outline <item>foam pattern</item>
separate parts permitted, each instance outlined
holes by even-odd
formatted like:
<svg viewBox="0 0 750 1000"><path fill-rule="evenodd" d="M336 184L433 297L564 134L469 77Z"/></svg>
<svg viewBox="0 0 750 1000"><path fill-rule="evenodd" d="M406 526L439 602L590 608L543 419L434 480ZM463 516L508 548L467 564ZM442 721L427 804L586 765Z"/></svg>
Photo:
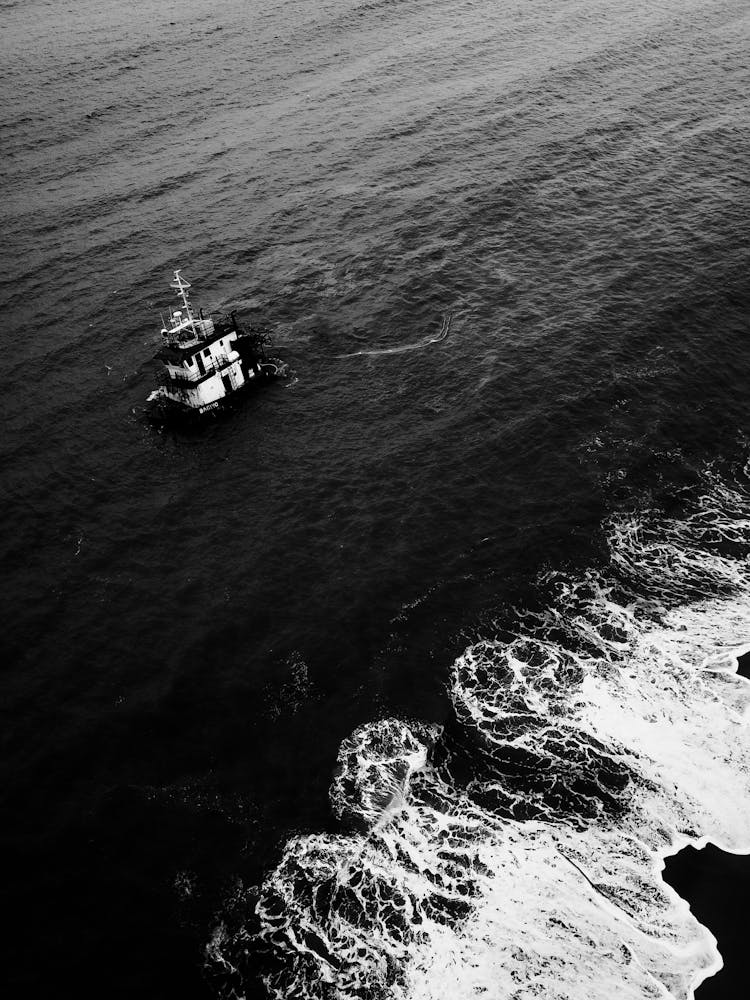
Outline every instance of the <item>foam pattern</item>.
<svg viewBox="0 0 750 1000"><path fill-rule="evenodd" d="M736 673L737 655L750 649L750 584L748 574L750 503L744 474L730 483L708 472L703 493L677 518L651 511L617 515L605 524L611 563L573 578L553 573L539 581L540 605L518 611L509 640L479 639L451 667L449 681L456 723L446 729L393 718L360 727L342 746L331 791L332 807L347 833L294 838L263 886L257 903L258 935L225 934L214 948L214 961L232 972L226 995L243 996L243 962L259 948L272 958L264 981L270 997L327 1000L436 1000L443 997L566 1000L605 998L691 998L697 985L722 965L715 940L661 877L664 857L689 843L713 842L727 851L750 852L750 741L747 736L750 684Z"/></svg>

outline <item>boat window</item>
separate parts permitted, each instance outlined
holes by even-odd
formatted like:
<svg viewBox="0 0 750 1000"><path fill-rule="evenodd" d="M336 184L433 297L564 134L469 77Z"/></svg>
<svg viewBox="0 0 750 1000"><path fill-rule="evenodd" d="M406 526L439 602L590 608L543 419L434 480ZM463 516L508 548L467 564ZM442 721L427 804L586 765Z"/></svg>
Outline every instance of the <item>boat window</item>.
<svg viewBox="0 0 750 1000"><path fill-rule="evenodd" d="M210 348L205 348L203 351L204 356L209 356L210 354Z"/></svg>
<svg viewBox="0 0 750 1000"><path fill-rule="evenodd" d="M184 359L184 364L186 368L190 368L192 365L192 359L188 357Z"/></svg>

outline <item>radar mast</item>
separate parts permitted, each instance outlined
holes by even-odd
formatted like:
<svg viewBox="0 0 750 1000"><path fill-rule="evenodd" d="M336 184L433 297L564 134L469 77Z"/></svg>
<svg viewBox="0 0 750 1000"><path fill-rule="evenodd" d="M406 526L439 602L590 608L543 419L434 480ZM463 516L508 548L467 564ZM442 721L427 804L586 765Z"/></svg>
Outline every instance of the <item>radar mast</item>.
<svg viewBox="0 0 750 1000"><path fill-rule="evenodd" d="M187 291L192 285L182 277L180 273L181 269L174 270L174 278L170 285L170 287L176 290L180 296L184 305L188 322L193 333L197 338L198 334L195 326L193 313Z"/></svg>

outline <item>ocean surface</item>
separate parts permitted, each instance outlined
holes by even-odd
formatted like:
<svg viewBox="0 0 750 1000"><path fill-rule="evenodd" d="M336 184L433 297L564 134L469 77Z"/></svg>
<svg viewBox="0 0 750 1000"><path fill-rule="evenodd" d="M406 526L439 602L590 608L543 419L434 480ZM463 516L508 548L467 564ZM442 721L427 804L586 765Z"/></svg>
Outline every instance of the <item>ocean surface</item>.
<svg viewBox="0 0 750 1000"><path fill-rule="evenodd" d="M277 3L191 0L0 1L3 263L0 273L4 367L2 459L2 802L4 997L358 1000L585 1000L746 996L747 967L720 972L722 944L661 874L666 856L707 844L702 894L728 914L721 857L736 863L732 883L750 888L750 686L736 662L750 647L750 323L750 8L745 0L281 0ZM173 269L182 267L197 304L267 325L290 376L257 388L237 411L194 432L154 428L145 417ZM737 905L734 932L746 935L750 921Z"/></svg>

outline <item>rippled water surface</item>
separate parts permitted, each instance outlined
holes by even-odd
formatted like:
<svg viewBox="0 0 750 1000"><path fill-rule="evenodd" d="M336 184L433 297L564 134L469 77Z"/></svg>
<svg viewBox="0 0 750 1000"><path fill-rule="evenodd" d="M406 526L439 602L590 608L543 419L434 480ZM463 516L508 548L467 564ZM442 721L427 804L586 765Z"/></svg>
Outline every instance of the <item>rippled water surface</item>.
<svg viewBox="0 0 750 1000"><path fill-rule="evenodd" d="M688 842L749 851L747 683L735 673L735 655L748 648L747 340L750 182L750 12L741 0L582 2L460 0L208 2L0 2L4 252L0 284L6 364L3 447L3 850L13 925L4 962L15 995L362 998L688 996L721 963L713 939L660 877L662 858ZM266 323L292 372L198 433L156 432L144 417L172 269L182 266L200 304Z"/></svg>

